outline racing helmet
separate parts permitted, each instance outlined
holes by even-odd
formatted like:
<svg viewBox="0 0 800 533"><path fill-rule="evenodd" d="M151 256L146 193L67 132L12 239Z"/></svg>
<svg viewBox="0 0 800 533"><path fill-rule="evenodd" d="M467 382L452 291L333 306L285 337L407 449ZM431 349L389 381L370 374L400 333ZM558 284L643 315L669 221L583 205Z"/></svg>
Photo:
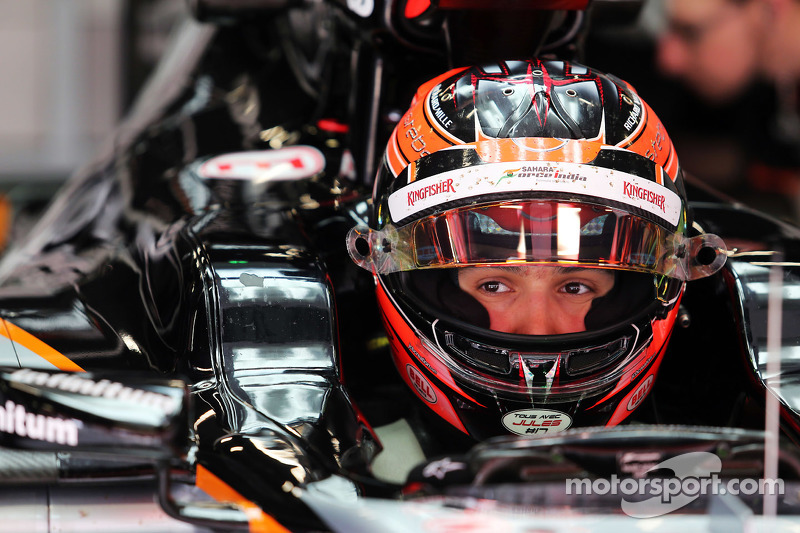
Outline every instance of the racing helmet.
<svg viewBox="0 0 800 533"><path fill-rule="evenodd" d="M672 330L686 281L714 274L725 263L726 249L720 237L694 229L689 222L683 178L675 150L660 120L627 82L574 62L530 59L454 69L422 85L391 136L375 181L370 227L353 227L347 238L348 253L359 266L374 272L378 303L396 366L405 382L422 401L448 423L478 440L502 434L549 435L574 426L615 425L628 418L650 392ZM549 279L562 274L568 279L555 288L558 294L590 296L584 303L579 327L537 331L504 328L494 320L491 307L481 297L508 296L506 272ZM606 280L602 291L581 280L583 274ZM510 308L523 316L527 302ZM533 298L535 306L549 302Z"/></svg>

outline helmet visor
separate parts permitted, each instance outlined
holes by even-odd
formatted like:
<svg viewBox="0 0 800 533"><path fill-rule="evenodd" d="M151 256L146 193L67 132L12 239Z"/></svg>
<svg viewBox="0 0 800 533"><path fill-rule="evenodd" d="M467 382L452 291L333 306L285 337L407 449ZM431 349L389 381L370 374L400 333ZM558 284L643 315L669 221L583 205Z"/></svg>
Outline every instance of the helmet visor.
<svg viewBox="0 0 800 533"><path fill-rule="evenodd" d="M707 276L718 270L726 259L724 244L718 236L706 234L691 238L668 230L655 223L625 211L584 202L533 199L465 206L418 219L399 228L389 225L378 231L360 228L351 229L348 245L351 256L358 265L380 274L418 269L481 265L538 264L609 268L651 273L686 280Z"/></svg>

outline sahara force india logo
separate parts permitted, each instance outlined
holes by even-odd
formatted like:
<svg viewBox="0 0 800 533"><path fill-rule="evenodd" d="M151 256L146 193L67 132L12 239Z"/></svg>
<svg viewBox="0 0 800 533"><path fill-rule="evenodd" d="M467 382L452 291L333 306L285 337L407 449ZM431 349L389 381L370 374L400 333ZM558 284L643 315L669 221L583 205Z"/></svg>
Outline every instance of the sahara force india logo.
<svg viewBox="0 0 800 533"><path fill-rule="evenodd" d="M563 172L559 169L546 165L528 165L515 169L505 170L502 175L494 184L498 184L505 179L513 178L517 179L536 178L547 180L577 182L586 181L587 177L578 173L568 172ZM430 198L439 195L449 193L458 193L453 178L440 179L435 183L418 188L407 192L407 206L412 207L416 202Z"/></svg>
<svg viewBox="0 0 800 533"><path fill-rule="evenodd" d="M547 180L577 182L578 181L586 181L587 177L578 173L570 172L563 172L559 169L548 165L527 165L517 169L506 170L497 182L498 184L505 179L512 178L534 178Z"/></svg>

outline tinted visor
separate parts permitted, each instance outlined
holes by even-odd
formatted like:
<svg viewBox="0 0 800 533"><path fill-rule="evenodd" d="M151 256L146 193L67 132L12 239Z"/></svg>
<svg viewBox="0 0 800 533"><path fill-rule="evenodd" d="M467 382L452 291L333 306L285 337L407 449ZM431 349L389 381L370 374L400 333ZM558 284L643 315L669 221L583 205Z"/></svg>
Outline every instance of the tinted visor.
<svg viewBox="0 0 800 533"><path fill-rule="evenodd" d="M356 263L379 274L408 270L475 265L524 264L553 264L567 266L589 266L645 272L686 280L707 276L719 269L725 261L725 249L721 239L713 235L702 235L692 238L670 231L655 223L625 211L588 203L547 199L501 202L460 207L418 219L399 228L389 225L379 231L360 229L352 230L349 237L349 250Z"/></svg>

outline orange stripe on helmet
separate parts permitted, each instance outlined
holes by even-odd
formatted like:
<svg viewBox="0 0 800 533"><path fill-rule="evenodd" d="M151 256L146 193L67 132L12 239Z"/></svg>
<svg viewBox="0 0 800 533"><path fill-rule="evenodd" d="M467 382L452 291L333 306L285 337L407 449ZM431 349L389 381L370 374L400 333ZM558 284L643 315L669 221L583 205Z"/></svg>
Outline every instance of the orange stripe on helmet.
<svg viewBox="0 0 800 533"><path fill-rule="evenodd" d="M618 145L644 156L663 167L673 181L677 180L678 162L672 142L663 125L647 103L642 101L643 115L641 122L644 126L637 135L633 135Z"/></svg>
<svg viewBox="0 0 800 533"><path fill-rule="evenodd" d="M427 103L431 92L440 82L465 69L459 68L447 72L430 80L419 87L408 110L394 129L390 145L396 143L397 154L392 153L388 160L390 170L397 176L409 163L436 151L462 142L436 125L437 121L432 119ZM396 149L392 145L392 150L387 150L388 154Z"/></svg>
<svg viewBox="0 0 800 533"><path fill-rule="evenodd" d="M401 154L397 139L397 130L395 129L392 133L387 146L385 160L387 165L393 176L397 176L407 166L408 162Z"/></svg>
<svg viewBox="0 0 800 533"><path fill-rule="evenodd" d="M663 167L665 171L672 179L674 181L676 180L679 168L679 163L676 151L674 147L670 141L669 145L670 149L669 155L666 162L664 163Z"/></svg>

